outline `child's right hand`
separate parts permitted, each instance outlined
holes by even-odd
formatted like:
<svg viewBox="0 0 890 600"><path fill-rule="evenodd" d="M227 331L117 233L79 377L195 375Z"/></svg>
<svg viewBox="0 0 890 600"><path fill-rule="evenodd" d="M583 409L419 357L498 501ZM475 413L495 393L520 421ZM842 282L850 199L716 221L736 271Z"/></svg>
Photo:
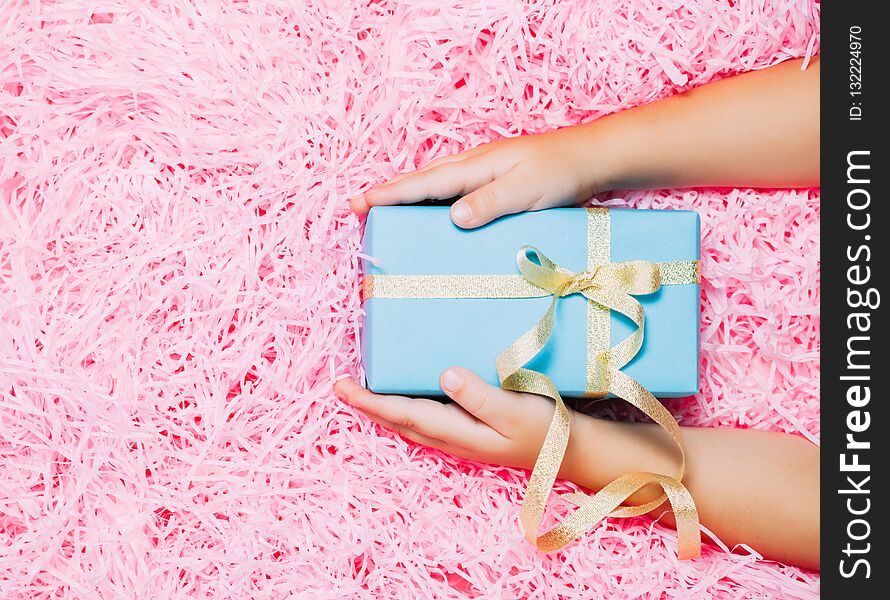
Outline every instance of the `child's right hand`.
<svg viewBox="0 0 890 600"><path fill-rule="evenodd" d="M579 203L599 192L615 189L716 186L723 187L810 187L819 185L819 62L817 56L803 72L800 60L788 61L774 67L724 79L683 94L622 111L588 123L537 135L528 135L496 141L456 155L438 158L422 169L399 176L351 200L353 212L366 214L370 207L465 196L453 205L451 213L455 224L466 229L481 226L502 215Z"/></svg>
<svg viewBox="0 0 890 600"><path fill-rule="evenodd" d="M464 228L479 227L502 215L574 204L586 200L594 193L605 189L603 161L596 156L590 133L585 126L567 128L542 134L516 137L485 144L456 155L440 157L417 171L400 175L385 183L371 189L350 201L352 211L364 215L372 206L411 203L428 199L445 199L457 196L464 196L451 207L453 223Z"/></svg>

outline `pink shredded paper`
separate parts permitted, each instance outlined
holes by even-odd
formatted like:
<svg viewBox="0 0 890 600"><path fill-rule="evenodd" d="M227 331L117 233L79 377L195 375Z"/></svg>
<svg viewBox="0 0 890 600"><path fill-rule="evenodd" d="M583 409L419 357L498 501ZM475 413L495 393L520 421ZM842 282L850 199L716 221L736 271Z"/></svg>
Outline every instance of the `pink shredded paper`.
<svg viewBox="0 0 890 600"><path fill-rule="evenodd" d="M819 52L819 4L807 1L478 1L344 2L116 0L0 0L0 598L364 598L816 598L819 574L762 560L753 550L707 546L700 560L678 562L674 531L645 519L610 522L562 552L543 556L523 541L517 518L526 472L460 461L392 436L333 398L334 378L358 371L360 222L347 211L346 198L404 169L495 138L579 123L726 76ZM609 196L608 205L699 210L703 221L702 393L668 405L684 423L795 431L818 442L818 191L647 191Z"/></svg>

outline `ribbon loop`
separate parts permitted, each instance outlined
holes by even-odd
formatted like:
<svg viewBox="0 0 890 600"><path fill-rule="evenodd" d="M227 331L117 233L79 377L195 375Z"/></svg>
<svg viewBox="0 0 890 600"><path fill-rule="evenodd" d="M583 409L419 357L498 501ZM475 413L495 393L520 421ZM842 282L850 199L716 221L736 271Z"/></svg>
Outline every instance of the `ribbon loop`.
<svg viewBox="0 0 890 600"><path fill-rule="evenodd" d="M521 275L530 283L543 289L553 295L558 297L565 295L565 291L574 279L575 275L560 268L545 255L537 249L531 246L523 246L517 255L517 264ZM537 262L532 261L530 256L536 258Z"/></svg>
<svg viewBox="0 0 890 600"><path fill-rule="evenodd" d="M677 525L680 558L697 557L700 553L700 537L697 512L690 494L681 481L686 467L681 430L670 412L644 387L620 370L639 352L643 340L645 316L642 305L632 296L654 293L662 286L659 265L648 261L632 261L599 265L588 271L573 273L559 266L534 247L524 245L516 256L520 274L531 284L549 292L552 297L549 308L539 321L503 351L496 360L499 379L503 389L538 394L555 400L555 410L540 453L532 472L520 515L528 540L544 551L556 550L573 541L607 516L624 517L638 516L654 510L667 501L674 512ZM680 451L679 473L676 477L653 473L633 473L620 477L604 487L596 495L568 494L563 497L579 507L570 516L540 537L536 534L566 450L570 432L570 413L550 378L542 373L523 367L543 349L552 334L557 298L580 292L590 301L625 315L637 326L636 330L616 345L599 353L596 358L603 395L611 393L637 407L668 433ZM650 483L659 484L665 492L658 498L643 505L622 506L634 493Z"/></svg>

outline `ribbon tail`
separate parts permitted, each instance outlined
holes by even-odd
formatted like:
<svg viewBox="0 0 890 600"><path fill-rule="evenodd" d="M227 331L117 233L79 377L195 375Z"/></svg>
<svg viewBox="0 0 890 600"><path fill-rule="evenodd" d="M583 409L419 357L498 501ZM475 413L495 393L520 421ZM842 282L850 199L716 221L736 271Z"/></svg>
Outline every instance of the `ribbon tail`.
<svg viewBox="0 0 890 600"><path fill-rule="evenodd" d="M554 294L548 310L535 325L516 340L497 357L498 375L503 388L519 392L534 393L554 400L554 411L546 436L530 477L520 514L527 539L542 551L557 550L574 541L607 516L628 517L651 512L668 500L676 518L681 559L700 555L700 536L697 511L688 490L681 482L685 466L681 430L670 412L640 384L620 371L641 348L645 315L642 306L629 293L648 293L658 289L660 282L658 268L642 261L611 265L606 270L573 275L561 269L536 249L524 247L518 255L519 270L529 282ZM637 326L637 330L615 347L600 353L599 361L603 363L603 392L610 392L640 409L668 433L680 450L681 462L678 477L641 472L624 475L611 482L593 496L574 494L567 498L579 507L564 520L538 537L538 530L566 451L570 434L571 414L551 379L542 373L523 367L544 348L552 333L557 298L577 291L605 307L626 314ZM659 498L639 506L621 506L634 493L653 482L659 484L664 492ZM530 260L531 254L537 259L537 263Z"/></svg>
<svg viewBox="0 0 890 600"><path fill-rule="evenodd" d="M542 394L555 399L554 414L537 460L530 476L520 511L520 520L523 526L527 540L537 546L538 542L536 538L552 488L557 477L568 443L570 432L570 412L550 380L545 377L546 381L540 379L530 386L522 385L522 390L531 393L541 393L532 389L551 392L552 394ZM532 371L531 374L541 375Z"/></svg>
<svg viewBox="0 0 890 600"><path fill-rule="evenodd" d="M632 495L647 485L656 483L660 485L675 517L678 540L678 557L682 559L697 558L701 553L701 544L699 523L697 509L689 491L680 481L674 478L647 472L636 472L621 476L603 488L593 496L582 493L562 494L562 498L579 508L562 522L536 540L536 545L543 550L556 550L575 540L607 516L617 517L622 504ZM648 508L643 514L649 513L664 501L660 500L631 508L637 509ZM623 515L628 517L637 515Z"/></svg>
<svg viewBox="0 0 890 600"><path fill-rule="evenodd" d="M554 313L557 297L554 296L547 311L537 323L516 340L496 358L496 365L499 379L503 388L507 379L523 370L523 366L533 359L545 346L552 332L554 321ZM537 373L537 372L525 370L529 373ZM514 391L525 391L518 389ZM550 394L545 394L551 398ZM520 381L517 385L521 385Z"/></svg>
<svg viewBox="0 0 890 600"><path fill-rule="evenodd" d="M528 484L520 515L527 539L539 549L546 552L557 550L576 540L608 516L624 518L647 514L668 501L675 516L679 544L678 555L682 558L693 558L700 555L700 531L697 511L691 495L681 481L685 458L681 464L680 478L645 472L626 474L612 481L594 495L574 494L562 496L579 508L551 529L538 537L537 532L566 450L570 433L570 413L549 378L534 371L523 370L537 382L534 392L553 398L556 404L552 420ZM660 410L653 410L646 397L642 400L630 392L631 402L667 430L676 441L682 442L679 427L668 411L646 391ZM641 506L621 506L627 499L650 483L658 483L665 492L658 498ZM622 373L618 378L620 390L625 383L621 377L646 390ZM518 385L520 391L532 391L528 386Z"/></svg>

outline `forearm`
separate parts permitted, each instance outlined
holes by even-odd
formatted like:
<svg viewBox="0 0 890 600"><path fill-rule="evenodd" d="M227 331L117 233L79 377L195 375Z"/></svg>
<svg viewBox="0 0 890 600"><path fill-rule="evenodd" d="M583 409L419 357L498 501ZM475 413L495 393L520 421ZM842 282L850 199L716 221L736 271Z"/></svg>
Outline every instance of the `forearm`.
<svg viewBox="0 0 890 600"><path fill-rule="evenodd" d="M811 568L819 568L819 452L816 446L798 436L760 431L685 427L683 433L687 457L687 469L683 480L695 500L702 523L730 547L740 543L746 543L770 559ZM634 471L648 471L670 475L677 473L679 456L668 436L657 426L640 423L618 423L576 414L572 435L561 476L595 491L620 475ZM661 489L652 485L632 497L630 504L640 504L660 496ZM670 508L666 503L652 514L657 517ZM669 515L663 519L673 523Z"/></svg>
<svg viewBox="0 0 890 600"><path fill-rule="evenodd" d="M575 144L589 178L585 191L591 194L609 189L629 189L701 186L756 187L809 187L819 185L819 62L818 57L802 72L800 60L789 61L767 69L727 78L672 97L611 115L565 132Z"/></svg>

